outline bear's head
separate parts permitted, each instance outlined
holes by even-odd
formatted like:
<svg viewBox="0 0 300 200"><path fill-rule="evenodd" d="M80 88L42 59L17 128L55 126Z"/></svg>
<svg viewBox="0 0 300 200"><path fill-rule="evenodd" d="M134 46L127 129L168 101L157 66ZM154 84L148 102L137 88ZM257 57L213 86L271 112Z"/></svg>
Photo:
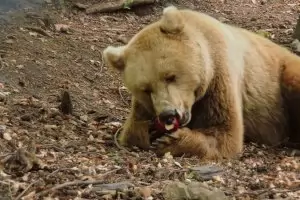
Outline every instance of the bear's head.
<svg viewBox="0 0 300 200"><path fill-rule="evenodd" d="M206 42L198 40L200 32L195 32L193 27L195 22L191 16L186 15L175 7L171 6L164 9L163 14L160 20L147 26L133 37L126 46L115 47L109 46L103 52L104 59L107 65L121 72L125 85L137 101L142 104L145 108L155 116L165 116L177 114L183 127L191 120L191 113L192 107L196 100L202 96L208 86L210 70L207 66L209 61L205 55L206 50L202 47L200 42Z"/></svg>

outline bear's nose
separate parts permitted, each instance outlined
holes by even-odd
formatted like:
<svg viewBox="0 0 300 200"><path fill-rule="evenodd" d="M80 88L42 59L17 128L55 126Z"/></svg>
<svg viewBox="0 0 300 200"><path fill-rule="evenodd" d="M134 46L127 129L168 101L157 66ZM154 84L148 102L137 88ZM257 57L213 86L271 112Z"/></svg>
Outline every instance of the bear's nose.
<svg viewBox="0 0 300 200"><path fill-rule="evenodd" d="M175 110L166 110L160 113L158 117L160 118L158 119L166 124L168 124L168 125L173 123L173 119L176 118L180 117L179 116L178 112L174 109Z"/></svg>

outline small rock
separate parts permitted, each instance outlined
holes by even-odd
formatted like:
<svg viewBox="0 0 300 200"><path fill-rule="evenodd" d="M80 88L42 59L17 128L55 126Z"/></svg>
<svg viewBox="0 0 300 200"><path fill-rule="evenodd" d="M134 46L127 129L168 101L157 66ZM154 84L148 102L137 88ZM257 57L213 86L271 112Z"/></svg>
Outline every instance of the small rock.
<svg viewBox="0 0 300 200"><path fill-rule="evenodd" d="M53 118L59 115L60 113L59 109L55 108L50 108L49 117L52 118Z"/></svg>
<svg viewBox="0 0 300 200"><path fill-rule="evenodd" d="M139 192L142 196L144 199L150 199L151 197L151 188L149 187L141 187L143 188L139 188Z"/></svg>
<svg viewBox="0 0 300 200"><path fill-rule="evenodd" d="M197 180L202 181L207 181L212 179L216 176L220 175L223 171L223 169L217 166L213 165L202 165L204 166L199 166L190 168L191 171L193 171L196 177L193 177Z"/></svg>
<svg viewBox="0 0 300 200"><path fill-rule="evenodd" d="M229 22L230 20L224 17L219 17L219 21L223 23Z"/></svg>
<svg viewBox="0 0 300 200"><path fill-rule="evenodd" d="M29 35L35 37L39 36L38 35L38 33L34 32L29 32Z"/></svg>
<svg viewBox="0 0 300 200"><path fill-rule="evenodd" d="M167 200L176 200L191 199L190 195L189 195L187 187L184 183L180 182L171 182L171 183L167 185L164 189L164 198Z"/></svg>
<svg viewBox="0 0 300 200"><path fill-rule="evenodd" d="M67 33L68 32L70 27L68 25L62 24L55 24L54 26L56 31L58 32Z"/></svg>
<svg viewBox="0 0 300 200"><path fill-rule="evenodd" d="M16 68L21 69L25 68L24 67L24 65L17 65Z"/></svg>
<svg viewBox="0 0 300 200"><path fill-rule="evenodd" d="M43 127L47 130L53 129L57 129L58 128L57 125L46 125Z"/></svg>
<svg viewBox="0 0 300 200"><path fill-rule="evenodd" d="M215 188L216 189L211 190L204 184L200 182L193 182L187 185L188 191L191 197L191 199L196 200L224 200L228 199L224 193L220 190Z"/></svg>
<svg viewBox="0 0 300 200"><path fill-rule="evenodd" d="M6 42L4 43L9 44L13 44L14 42L14 40L10 39L4 41Z"/></svg>
<svg viewBox="0 0 300 200"><path fill-rule="evenodd" d="M208 186L200 182L192 182L188 184L185 184L181 182L175 181L177 182L172 182L167 185L164 189L164 193L163 193L166 200L180 200L184 199L189 200L226 200L228 199L225 194L225 193L218 189L217 188L209 189Z"/></svg>
<svg viewBox="0 0 300 200"><path fill-rule="evenodd" d="M88 141L94 141L95 140L93 136L94 135L90 135L88 139Z"/></svg>
<svg viewBox="0 0 300 200"><path fill-rule="evenodd" d="M6 126L4 125L0 125L0 133L1 135L5 132L6 128Z"/></svg>
<svg viewBox="0 0 300 200"><path fill-rule="evenodd" d="M124 36L120 35L117 39L117 41L123 43L123 44L127 44L128 43L128 39Z"/></svg>
<svg viewBox="0 0 300 200"><path fill-rule="evenodd" d="M21 115L21 120L26 121L31 121L32 118L30 114L26 114L22 116Z"/></svg>
<svg viewBox="0 0 300 200"><path fill-rule="evenodd" d="M265 5L267 2L267 0L261 0L260 4L261 2L261 5Z"/></svg>
<svg viewBox="0 0 300 200"><path fill-rule="evenodd" d="M256 33L261 36L267 38L271 38L271 36L272 34L266 30L258 30Z"/></svg>
<svg viewBox="0 0 300 200"><path fill-rule="evenodd" d="M111 122L107 124L110 125L111 125L115 127L121 127L123 125L119 122Z"/></svg>
<svg viewBox="0 0 300 200"><path fill-rule="evenodd" d="M6 131L3 135L3 138L8 141L12 140L12 139L11 135L7 132Z"/></svg>
<svg viewBox="0 0 300 200"><path fill-rule="evenodd" d="M85 122L89 121L88 120L88 116L86 115L82 115L81 117L80 115L80 120L84 121Z"/></svg>
<svg viewBox="0 0 300 200"><path fill-rule="evenodd" d="M218 176L214 176L212 177L214 181L224 184L225 184L225 182L223 178L222 177L217 175Z"/></svg>
<svg viewBox="0 0 300 200"><path fill-rule="evenodd" d="M10 96L10 92L0 92L0 99L2 98L6 98L9 94Z"/></svg>
<svg viewBox="0 0 300 200"><path fill-rule="evenodd" d="M292 47L294 51L297 51L295 52L300 53L300 41L297 39L295 39L291 44Z"/></svg>

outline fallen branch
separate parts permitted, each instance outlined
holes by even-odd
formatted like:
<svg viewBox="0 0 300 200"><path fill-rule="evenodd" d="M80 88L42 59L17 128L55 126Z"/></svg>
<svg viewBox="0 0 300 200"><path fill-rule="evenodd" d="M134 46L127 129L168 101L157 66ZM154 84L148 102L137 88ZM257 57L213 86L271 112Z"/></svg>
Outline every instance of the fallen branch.
<svg viewBox="0 0 300 200"><path fill-rule="evenodd" d="M82 185L99 184L103 184L104 180L92 180L84 181L76 180L78 181L65 182L67 183L60 184L53 187L47 190L42 191L36 194L37 197L39 197L53 191L69 186ZM115 169L103 174L102 177L104 177L121 169Z"/></svg>
<svg viewBox="0 0 300 200"><path fill-rule="evenodd" d="M24 27L25 29L33 31L40 34L48 37L53 37L51 35L41 28L37 27L32 27L26 26L28 27Z"/></svg>
<svg viewBox="0 0 300 200"><path fill-rule="evenodd" d="M90 6L80 3L75 3L74 6L75 7L79 9L84 10L88 8Z"/></svg>
<svg viewBox="0 0 300 200"><path fill-rule="evenodd" d="M87 14L91 14L105 12L113 12L118 10L127 9L128 9L135 6L150 4L157 2L157 0L121 0L117 2L115 2L101 3L92 5L86 8L85 10Z"/></svg>
<svg viewBox="0 0 300 200"><path fill-rule="evenodd" d="M292 192L299 191L300 189L299 185L298 187L292 188L290 189L276 190L267 189L262 191L257 194L258 197L263 197L265 195L267 195L271 193L277 193L275 194L283 193ZM262 198L258 198L260 199Z"/></svg>

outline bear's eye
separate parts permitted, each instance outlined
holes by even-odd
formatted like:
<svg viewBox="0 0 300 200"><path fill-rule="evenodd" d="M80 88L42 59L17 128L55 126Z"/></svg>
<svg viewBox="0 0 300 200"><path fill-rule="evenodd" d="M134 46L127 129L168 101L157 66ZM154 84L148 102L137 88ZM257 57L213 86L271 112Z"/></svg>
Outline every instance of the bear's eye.
<svg viewBox="0 0 300 200"><path fill-rule="evenodd" d="M145 88L143 91L145 92L143 93L149 94L153 91L149 88Z"/></svg>
<svg viewBox="0 0 300 200"><path fill-rule="evenodd" d="M165 81L168 83L175 82L176 80L176 76L174 75L170 75L165 77Z"/></svg>

